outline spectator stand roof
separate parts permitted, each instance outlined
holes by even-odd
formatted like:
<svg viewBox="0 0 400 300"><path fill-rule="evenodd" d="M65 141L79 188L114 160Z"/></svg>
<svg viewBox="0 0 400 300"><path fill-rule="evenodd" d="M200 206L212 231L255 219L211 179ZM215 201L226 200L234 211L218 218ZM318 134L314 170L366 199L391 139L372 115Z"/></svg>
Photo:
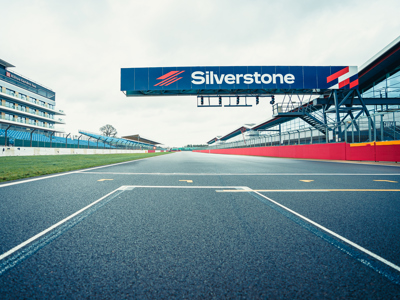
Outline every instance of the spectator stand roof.
<svg viewBox="0 0 400 300"><path fill-rule="evenodd" d="M225 141L230 139L247 131L251 130L251 127L244 125L227 134L221 137L216 137L209 141L208 144L212 144L220 140L221 141Z"/></svg>
<svg viewBox="0 0 400 300"><path fill-rule="evenodd" d="M380 81L385 77L387 73L397 72L400 68L399 64L400 60L400 35L392 42L375 55L361 66L359 72L359 82L361 91L365 91L372 87L373 83Z"/></svg>
<svg viewBox="0 0 400 300"><path fill-rule="evenodd" d="M207 144L211 145L212 144L216 142L220 139L220 137L216 137L207 142Z"/></svg>
<svg viewBox="0 0 400 300"><path fill-rule="evenodd" d="M107 143L112 143L116 144L120 143L122 145L127 144L136 145L153 146L153 144L151 144L144 142L140 142L129 140L122 138L106 136L89 132L88 131L80 130L79 129L79 133L84 135L88 136L97 140L100 140Z"/></svg>
<svg viewBox="0 0 400 300"><path fill-rule="evenodd" d="M150 145L157 146L155 145L160 145L163 143L156 142L139 135L140 134L133 134L135 135L124 136L121 138L137 142L142 142Z"/></svg>
<svg viewBox="0 0 400 300"><path fill-rule="evenodd" d="M4 68L16 67L10 63L7 62L1 59L0 60L0 65L6 67Z"/></svg>

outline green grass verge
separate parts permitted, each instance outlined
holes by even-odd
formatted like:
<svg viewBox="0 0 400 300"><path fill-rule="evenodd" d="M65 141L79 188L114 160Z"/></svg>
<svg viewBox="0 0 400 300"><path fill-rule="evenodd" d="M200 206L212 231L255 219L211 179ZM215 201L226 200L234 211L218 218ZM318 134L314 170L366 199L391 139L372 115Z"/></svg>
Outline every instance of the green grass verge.
<svg viewBox="0 0 400 300"><path fill-rule="evenodd" d="M22 156L0 157L0 182L38 176L43 175L70 171L111 164L167 154L170 152L159 152L157 153L145 153L123 154L112 154L90 155L54 155L32 156Z"/></svg>

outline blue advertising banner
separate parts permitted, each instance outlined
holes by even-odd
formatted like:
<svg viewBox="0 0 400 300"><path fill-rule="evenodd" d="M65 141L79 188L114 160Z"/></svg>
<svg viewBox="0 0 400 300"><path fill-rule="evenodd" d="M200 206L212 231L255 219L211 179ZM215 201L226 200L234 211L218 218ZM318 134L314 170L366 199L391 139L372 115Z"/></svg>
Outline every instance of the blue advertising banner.
<svg viewBox="0 0 400 300"><path fill-rule="evenodd" d="M290 90L297 90L301 91L312 90L345 89L354 89L358 87L358 68L353 66L230 66L223 66L219 67L171 67L149 68L121 68L121 91L125 92L127 96L183 95L194 94L230 94L253 93L271 93L284 92Z"/></svg>

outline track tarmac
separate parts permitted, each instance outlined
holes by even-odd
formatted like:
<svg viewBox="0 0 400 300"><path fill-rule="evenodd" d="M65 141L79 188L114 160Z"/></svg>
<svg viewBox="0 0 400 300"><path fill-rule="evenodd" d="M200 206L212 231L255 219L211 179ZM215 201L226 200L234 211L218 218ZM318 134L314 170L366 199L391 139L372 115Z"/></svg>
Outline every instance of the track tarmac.
<svg viewBox="0 0 400 300"><path fill-rule="evenodd" d="M400 168L388 165L346 164L335 162L181 152L142 160L0 184L0 299L37 298L112 298L116 299L179 298L319 299L355 298L400 299Z"/></svg>

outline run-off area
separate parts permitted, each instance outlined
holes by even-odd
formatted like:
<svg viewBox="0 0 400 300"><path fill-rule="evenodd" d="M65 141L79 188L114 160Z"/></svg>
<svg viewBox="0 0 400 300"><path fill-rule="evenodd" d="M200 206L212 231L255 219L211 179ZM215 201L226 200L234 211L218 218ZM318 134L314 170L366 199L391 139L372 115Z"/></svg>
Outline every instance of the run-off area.
<svg viewBox="0 0 400 300"><path fill-rule="evenodd" d="M293 213L285 214L273 205L267 204L269 200L251 191L244 191L245 187L139 187L132 186L121 188L115 191L118 195L97 208L25 260L3 274L0 278L0 294L2 298L41 297L49 294L75 297L130 298L237 298L242 296L250 298L279 297L287 298L366 297L389 298L400 293L400 286L393 281L393 275L398 278L399 274L396 270L350 247L364 259L369 259L381 269L376 270L317 234L328 234L311 224L312 229L301 223ZM400 232L397 217L399 212L393 209L397 197L386 192L363 193L362 199L355 206L350 193L348 199L336 196L341 192L259 193L308 218L397 265L399 245L396 236L390 237L391 233ZM339 245L346 244L338 238L334 238ZM352 201L351 205L346 206L346 201Z"/></svg>

